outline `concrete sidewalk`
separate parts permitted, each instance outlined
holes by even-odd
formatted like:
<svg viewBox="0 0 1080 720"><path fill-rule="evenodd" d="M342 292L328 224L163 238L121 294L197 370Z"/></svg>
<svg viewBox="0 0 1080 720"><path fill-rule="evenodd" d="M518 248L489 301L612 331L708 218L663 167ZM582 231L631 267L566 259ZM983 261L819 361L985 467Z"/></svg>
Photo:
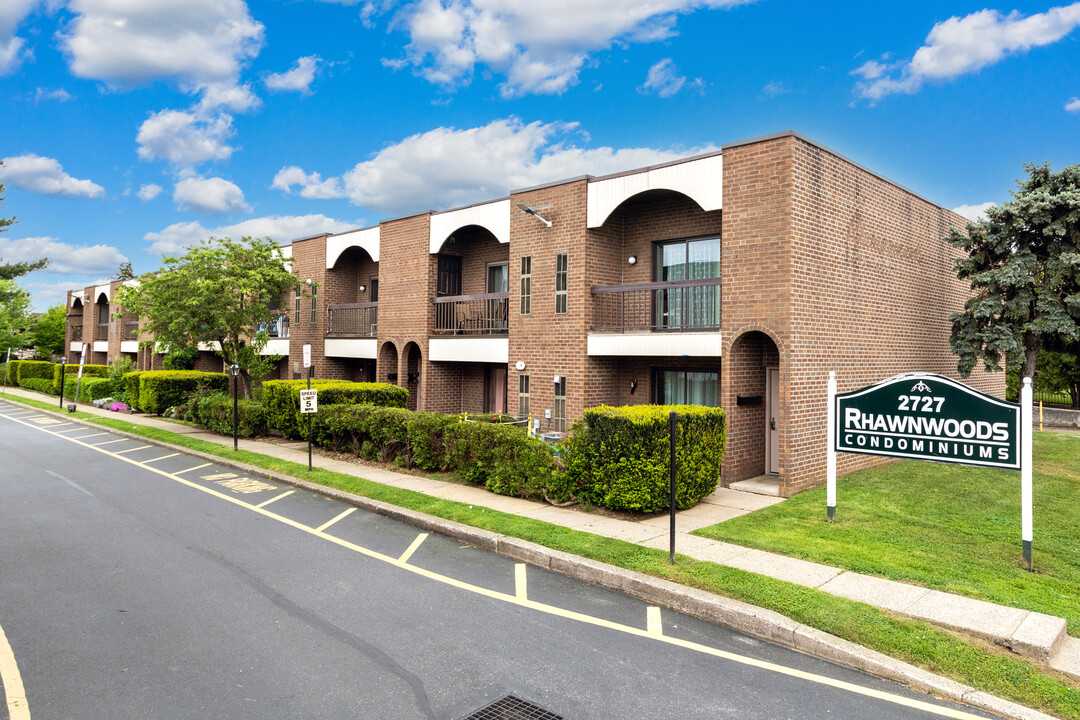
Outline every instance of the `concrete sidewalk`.
<svg viewBox="0 0 1080 720"><path fill-rule="evenodd" d="M694 507L676 514L676 551L699 560L714 562L813 588L900 614L976 635L1080 680L1080 639L1068 636L1064 619L829 567L824 565L690 535L694 531L783 501L779 498L720 488ZM430 495L527 517L574 529L664 550L669 548L669 516L631 520L606 517L576 509L555 507L544 503L497 495L483 489L315 455L312 466ZM80 404L80 411L127 421L134 426L152 427L226 446L233 440L202 429L149 416L111 412ZM240 449L293 462L306 463L307 443L239 440ZM19 388L8 388L7 394L42 401L46 396Z"/></svg>

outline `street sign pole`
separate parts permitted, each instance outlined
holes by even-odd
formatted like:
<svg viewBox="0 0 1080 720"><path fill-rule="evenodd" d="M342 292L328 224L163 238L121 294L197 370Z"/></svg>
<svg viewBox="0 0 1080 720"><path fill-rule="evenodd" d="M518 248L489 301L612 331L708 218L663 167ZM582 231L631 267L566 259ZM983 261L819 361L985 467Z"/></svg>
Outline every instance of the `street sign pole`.
<svg viewBox="0 0 1080 720"><path fill-rule="evenodd" d="M87 346L84 342L82 346L77 381L75 397L73 399L73 403L68 408L69 412L75 412L81 388L81 383L86 355L86 350Z"/></svg>
<svg viewBox="0 0 1080 720"><path fill-rule="evenodd" d="M311 391L311 382L313 371L311 360L311 344L303 344L303 363L307 373L307 390ZM311 446L312 442L311 417L309 412L307 419L308 441L308 470L312 471L312 451Z"/></svg>
<svg viewBox="0 0 1080 720"><path fill-rule="evenodd" d="M837 385L835 371L830 371L827 386L827 402L828 406L827 415L827 519L830 523L834 521L836 509L836 452L835 447L836 419L835 400Z"/></svg>
<svg viewBox="0 0 1080 720"><path fill-rule="evenodd" d="M676 450L677 412L672 410L669 414L669 434L670 438L669 463L670 503L670 542L669 561L671 565L675 564L676 503Z"/></svg>
<svg viewBox="0 0 1080 720"><path fill-rule="evenodd" d="M1032 412L1033 394L1031 378L1024 378L1021 393L1021 477L1023 565L1026 570L1033 572L1032 552L1033 540L1033 493L1032 470Z"/></svg>

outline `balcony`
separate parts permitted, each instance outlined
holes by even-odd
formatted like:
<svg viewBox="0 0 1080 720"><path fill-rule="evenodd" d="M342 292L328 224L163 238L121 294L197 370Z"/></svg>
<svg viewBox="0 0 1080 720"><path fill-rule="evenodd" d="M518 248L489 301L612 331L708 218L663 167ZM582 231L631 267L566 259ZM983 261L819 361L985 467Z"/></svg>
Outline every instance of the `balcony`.
<svg viewBox="0 0 1080 720"><path fill-rule="evenodd" d="M327 324L326 337L331 338L364 338L377 336L377 302L337 304L327 306Z"/></svg>
<svg viewBox="0 0 1080 720"><path fill-rule="evenodd" d="M641 283L610 286L597 286L590 289L594 299L593 320L588 337L587 352L593 356L676 356L719 357L721 353L720 330L721 318L721 278L704 279Z"/></svg>
<svg viewBox="0 0 1080 720"><path fill-rule="evenodd" d="M289 338L289 315L283 312L277 314L275 319L267 323L263 323L259 325L259 331L267 331L269 339L276 339L278 338L285 339Z"/></svg>
<svg viewBox="0 0 1080 720"><path fill-rule="evenodd" d="M138 328L139 324L138 320L131 321L124 321L123 324L121 340L124 341L138 340L139 332Z"/></svg>
<svg viewBox="0 0 1080 720"><path fill-rule="evenodd" d="M435 312L433 333L437 335L488 335L505 336L508 332L507 315L509 292L497 292L471 295L445 296L431 299Z"/></svg>

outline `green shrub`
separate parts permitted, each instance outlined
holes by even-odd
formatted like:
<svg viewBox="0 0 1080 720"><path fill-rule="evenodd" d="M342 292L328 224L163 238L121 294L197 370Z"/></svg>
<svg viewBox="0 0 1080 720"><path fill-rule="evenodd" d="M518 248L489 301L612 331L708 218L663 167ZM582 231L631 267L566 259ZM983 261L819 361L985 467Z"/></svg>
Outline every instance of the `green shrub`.
<svg viewBox="0 0 1080 720"><path fill-rule="evenodd" d="M330 405L323 409L320 405L320 410L313 419L312 433L317 444L331 448L336 451L347 450L358 454L366 442L373 448L369 452L377 459L390 463L400 457L405 465L411 466L413 454L407 428L408 419L413 413L402 408L390 408L367 404L349 405Z"/></svg>
<svg viewBox="0 0 1080 720"><path fill-rule="evenodd" d="M670 504L669 456L669 413L673 410L678 413L676 445L676 509L687 509L715 490L718 481L725 443L725 414L721 409L696 406L667 406L643 405L617 408L602 406L585 410L584 418L572 426L570 436L562 445L567 471L574 493L583 501L611 509L650 512L668 509Z"/></svg>
<svg viewBox="0 0 1080 720"><path fill-rule="evenodd" d="M553 501L562 501L569 498L569 484L565 471L557 464L553 449L546 443L530 437L518 428L497 423L462 422L445 428L446 463L461 479L472 484L483 485L492 492L526 498L547 498Z"/></svg>
<svg viewBox="0 0 1080 720"><path fill-rule="evenodd" d="M26 378L20 381L20 385L25 388L49 394L54 394L52 381L48 379L31 377L32 378Z"/></svg>
<svg viewBox="0 0 1080 720"><path fill-rule="evenodd" d="M169 407L179 405L187 401L193 396L200 393L207 394L214 392L226 392L228 388L229 378L226 374L195 371L163 371L141 371L138 376L139 384L137 394L138 408L144 412L160 415Z"/></svg>
<svg viewBox="0 0 1080 720"><path fill-rule="evenodd" d="M383 383L359 383L327 379L311 380L311 388L319 390L318 401L321 413L324 406L343 404L365 404L404 408L408 398L408 391L397 386ZM299 391L307 387L307 380L273 380L262 383L263 403L267 411L267 424L270 429L280 432L287 438L301 439L306 422L299 412Z"/></svg>
<svg viewBox="0 0 1080 720"><path fill-rule="evenodd" d="M409 413L406 429L413 456L412 461L416 466L425 470L442 470L447 468L445 441L446 429L460 423L455 416L421 411Z"/></svg>
<svg viewBox="0 0 1080 720"><path fill-rule="evenodd" d="M144 371L134 371L124 374L124 382L130 407L135 409L139 409L139 397L140 377Z"/></svg>
<svg viewBox="0 0 1080 720"><path fill-rule="evenodd" d="M6 364L6 376L8 385L18 385L18 371L19 365L24 361L12 360Z"/></svg>
<svg viewBox="0 0 1080 720"><path fill-rule="evenodd" d="M226 393L216 393L211 395L200 397L193 397L186 407L186 416L214 432L230 436L233 432L233 397ZM237 434L242 437L258 436L265 433L265 409L260 402L240 398L237 402Z"/></svg>
<svg viewBox="0 0 1080 720"><path fill-rule="evenodd" d="M36 378L37 379L51 379L53 372L53 363L46 361L29 360L27 361L20 361L18 368L18 375L17 380L20 385L24 379Z"/></svg>
<svg viewBox="0 0 1080 720"><path fill-rule="evenodd" d="M112 386L108 378L84 376L78 389L78 402L88 402L105 397L110 397ZM64 397L74 400L77 388L78 378L68 375L65 380L64 391Z"/></svg>
<svg viewBox="0 0 1080 720"><path fill-rule="evenodd" d="M83 377L108 377L110 369L108 365L88 364L84 364L83 369ZM54 394L59 394L61 381L61 372L62 368L61 364L54 364L52 371L52 384ZM78 364L67 364L64 374L65 384L68 377L77 377L79 368Z"/></svg>

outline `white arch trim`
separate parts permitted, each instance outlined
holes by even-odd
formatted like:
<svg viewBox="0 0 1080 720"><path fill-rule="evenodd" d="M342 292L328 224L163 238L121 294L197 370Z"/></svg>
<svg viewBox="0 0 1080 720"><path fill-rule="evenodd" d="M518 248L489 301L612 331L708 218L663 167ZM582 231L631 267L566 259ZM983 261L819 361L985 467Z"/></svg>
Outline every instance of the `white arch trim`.
<svg viewBox="0 0 1080 720"><path fill-rule="evenodd" d="M74 307L76 303L83 304L83 296L81 290L78 295L73 293L70 297L70 303L71 307Z"/></svg>
<svg viewBox="0 0 1080 720"><path fill-rule="evenodd" d="M111 302L111 288L109 284L95 287L94 296L94 302L96 303L99 301L102 294L105 296L106 302Z"/></svg>
<svg viewBox="0 0 1080 720"><path fill-rule="evenodd" d="M375 263L379 261L380 227L375 227L342 233L328 236L326 240L326 269L332 269L344 251L351 247L358 247L365 250Z"/></svg>
<svg viewBox="0 0 1080 720"><path fill-rule="evenodd" d="M720 210L722 206L723 175L722 170L722 155L716 154L692 160L665 165L594 181L588 184L587 209L587 227L594 228L601 227L613 211L626 200L643 192L660 189L676 191L690 197L705 211Z"/></svg>
<svg viewBox="0 0 1080 720"><path fill-rule="evenodd" d="M445 241L456 231L464 226L475 225L485 228L495 236L499 243L506 244L510 239L510 199L505 199L435 214L430 217L429 253L434 254L438 253Z"/></svg>

